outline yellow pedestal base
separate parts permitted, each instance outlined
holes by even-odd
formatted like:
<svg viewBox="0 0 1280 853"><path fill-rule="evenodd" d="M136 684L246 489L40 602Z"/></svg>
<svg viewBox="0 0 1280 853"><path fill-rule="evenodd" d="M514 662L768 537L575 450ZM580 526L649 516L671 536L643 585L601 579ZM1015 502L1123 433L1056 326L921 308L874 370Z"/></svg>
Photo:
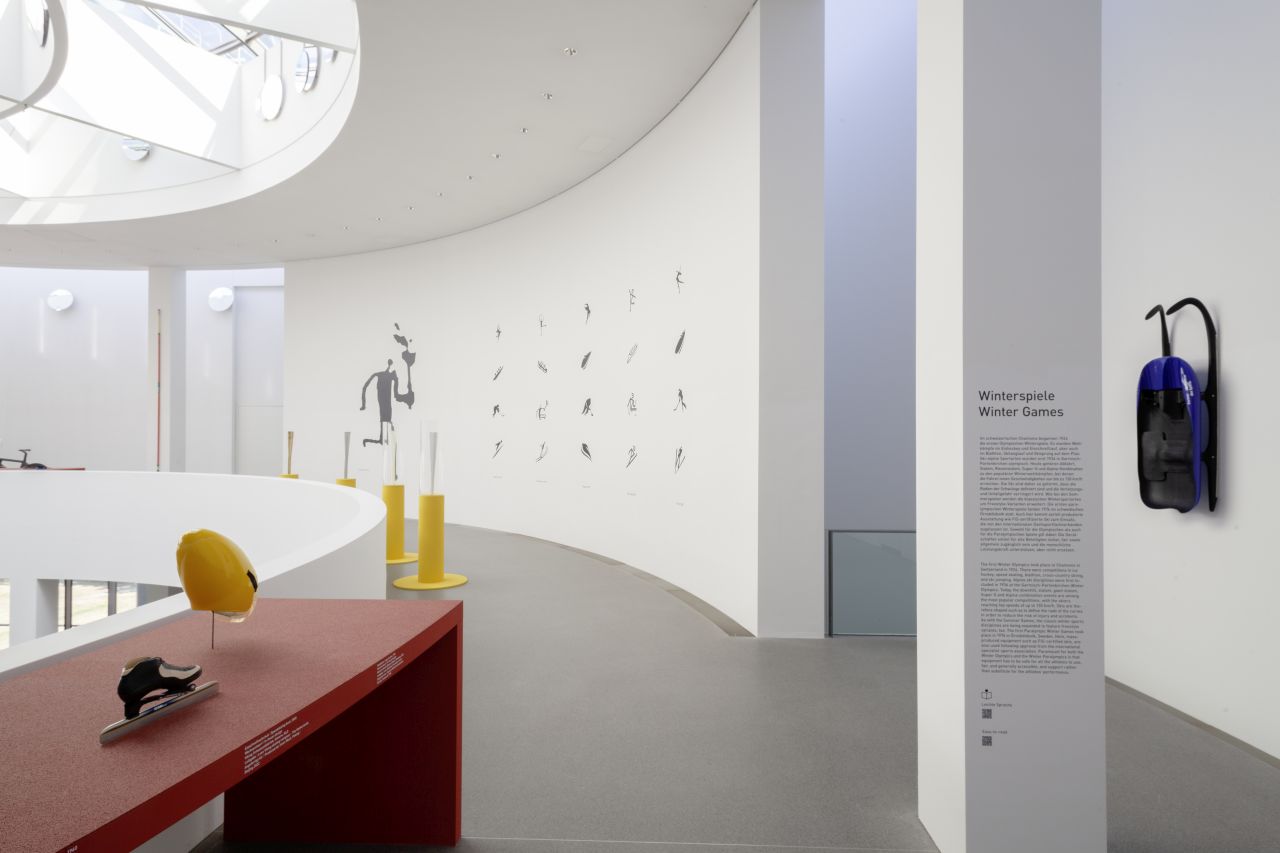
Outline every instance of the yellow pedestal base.
<svg viewBox="0 0 1280 853"><path fill-rule="evenodd" d="M390 484L382 486L382 497L387 508L386 529L386 563L391 564L402 564L417 561L418 554L404 551L404 484Z"/></svg>
<svg viewBox="0 0 1280 853"><path fill-rule="evenodd" d="M337 485L351 487L356 487L356 478L339 478L335 481Z"/></svg>
<svg viewBox="0 0 1280 853"><path fill-rule="evenodd" d="M428 495L419 495L419 525L418 530L419 546L419 570L417 575L400 578L392 582L398 588L412 590L426 590L452 588L467 583L467 576L444 572L444 496L436 494Z"/></svg>
<svg viewBox="0 0 1280 853"><path fill-rule="evenodd" d="M421 582L416 575L412 575L396 579L392 582L397 588L409 590L431 590L451 588L466 584L469 580L466 576L450 573L443 573L442 580L433 582Z"/></svg>
<svg viewBox="0 0 1280 853"><path fill-rule="evenodd" d="M281 478L292 479L298 479L298 475L296 474L285 473L280 475Z"/></svg>

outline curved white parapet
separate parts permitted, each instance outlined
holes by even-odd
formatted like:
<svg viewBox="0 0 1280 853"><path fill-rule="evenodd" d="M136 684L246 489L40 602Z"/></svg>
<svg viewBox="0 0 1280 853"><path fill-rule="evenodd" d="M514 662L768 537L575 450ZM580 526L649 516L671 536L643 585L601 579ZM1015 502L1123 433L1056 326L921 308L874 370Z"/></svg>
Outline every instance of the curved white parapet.
<svg viewBox="0 0 1280 853"><path fill-rule="evenodd" d="M381 598L385 593L385 507L379 499L359 490L308 481L261 477L172 473L15 471L0 474L0 576L11 580L11 625L20 637L39 605L42 580L70 579L178 586L175 551L183 533L204 527L226 535L242 548L255 567L262 596L332 598ZM0 653L0 678L55 658L120 636L188 611L186 596L175 596L71 630L30 639Z"/></svg>

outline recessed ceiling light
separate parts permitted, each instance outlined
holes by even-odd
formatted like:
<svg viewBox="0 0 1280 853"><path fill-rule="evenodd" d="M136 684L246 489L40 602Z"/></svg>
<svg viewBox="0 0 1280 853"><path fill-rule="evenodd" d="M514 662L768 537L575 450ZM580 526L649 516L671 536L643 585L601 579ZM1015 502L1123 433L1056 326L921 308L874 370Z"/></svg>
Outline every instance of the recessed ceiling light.
<svg viewBox="0 0 1280 853"><path fill-rule="evenodd" d="M528 134L530 128L526 127L521 127L520 131L522 135L523 134Z"/></svg>
<svg viewBox="0 0 1280 853"><path fill-rule="evenodd" d="M445 194L442 192L438 192L437 195L438 198L443 198Z"/></svg>
<svg viewBox="0 0 1280 853"><path fill-rule="evenodd" d="M574 47L570 47L563 48L563 53L567 56L572 56L576 55L577 51Z"/></svg>
<svg viewBox="0 0 1280 853"><path fill-rule="evenodd" d="M414 206L415 205L408 205L407 208L409 211L413 211L415 209Z"/></svg>
<svg viewBox="0 0 1280 853"><path fill-rule="evenodd" d="M501 158L501 154L499 153L494 153L490 156L492 156L492 158L496 160Z"/></svg>
<svg viewBox="0 0 1280 853"><path fill-rule="evenodd" d="M383 218L380 216L376 217L375 218L378 223L379 222L383 221Z"/></svg>
<svg viewBox="0 0 1280 853"><path fill-rule="evenodd" d="M467 175L467 179L468 181L472 181L474 180L474 176L472 175Z"/></svg>
<svg viewBox="0 0 1280 853"><path fill-rule="evenodd" d="M542 96L545 100L549 101L553 99L554 96L553 93L548 92L544 92Z"/></svg>

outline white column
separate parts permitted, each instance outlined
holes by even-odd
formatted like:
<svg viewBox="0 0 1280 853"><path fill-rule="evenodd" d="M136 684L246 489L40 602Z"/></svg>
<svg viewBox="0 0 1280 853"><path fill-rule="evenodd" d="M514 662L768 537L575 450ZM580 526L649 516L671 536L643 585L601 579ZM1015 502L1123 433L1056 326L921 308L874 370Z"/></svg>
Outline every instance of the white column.
<svg viewBox="0 0 1280 853"><path fill-rule="evenodd" d="M919 816L943 853L1100 853L1106 849L1104 689L1102 630L1100 191L1100 1L920 0L918 10L917 427Z"/></svg>
<svg viewBox="0 0 1280 853"><path fill-rule="evenodd" d="M170 268L151 268L148 272L148 291L147 384L151 390L147 468L157 468L157 439L160 443L158 471L185 471L186 372L185 365L186 288L184 271ZM157 391L159 395L158 425L156 415Z"/></svg>
<svg viewBox="0 0 1280 853"><path fill-rule="evenodd" d="M226 311L213 311L208 302L209 293L220 284L211 274L187 273L185 287L185 388L184 441L185 471L207 473L233 473L235 408L234 395L236 314L241 308L238 302Z"/></svg>
<svg viewBox="0 0 1280 853"><path fill-rule="evenodd" d="M14 578L10 580L10 644L13 645L57 632L59 605L59 580L53 579Z"/></svg>
<svg viewBox="0 0 1280 853"><path fill-rule="evenodd" d="M761 0L760 219L760 394L759 445L758 632L761 636L819 637L825 633L823 222L824 3L820 0Z"/></svg>

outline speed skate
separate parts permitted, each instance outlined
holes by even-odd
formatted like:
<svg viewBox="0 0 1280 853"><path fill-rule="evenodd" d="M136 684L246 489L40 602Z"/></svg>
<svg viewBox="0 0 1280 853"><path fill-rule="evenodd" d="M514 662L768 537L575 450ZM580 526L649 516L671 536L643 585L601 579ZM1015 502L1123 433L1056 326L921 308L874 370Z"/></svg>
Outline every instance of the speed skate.
<svg viewBox="0 0 1280 853"><path fill-rule="evenodd" d="M182 666L170 664L158 657L133 658L124 665L117 690L118 695L123 702L125 718L104 728L100 734L100 743L105 744L131 733L161 718L215 695L218 691L218 682L212 681L198 685L194 683L202 671L198 665Z"/></svg>

